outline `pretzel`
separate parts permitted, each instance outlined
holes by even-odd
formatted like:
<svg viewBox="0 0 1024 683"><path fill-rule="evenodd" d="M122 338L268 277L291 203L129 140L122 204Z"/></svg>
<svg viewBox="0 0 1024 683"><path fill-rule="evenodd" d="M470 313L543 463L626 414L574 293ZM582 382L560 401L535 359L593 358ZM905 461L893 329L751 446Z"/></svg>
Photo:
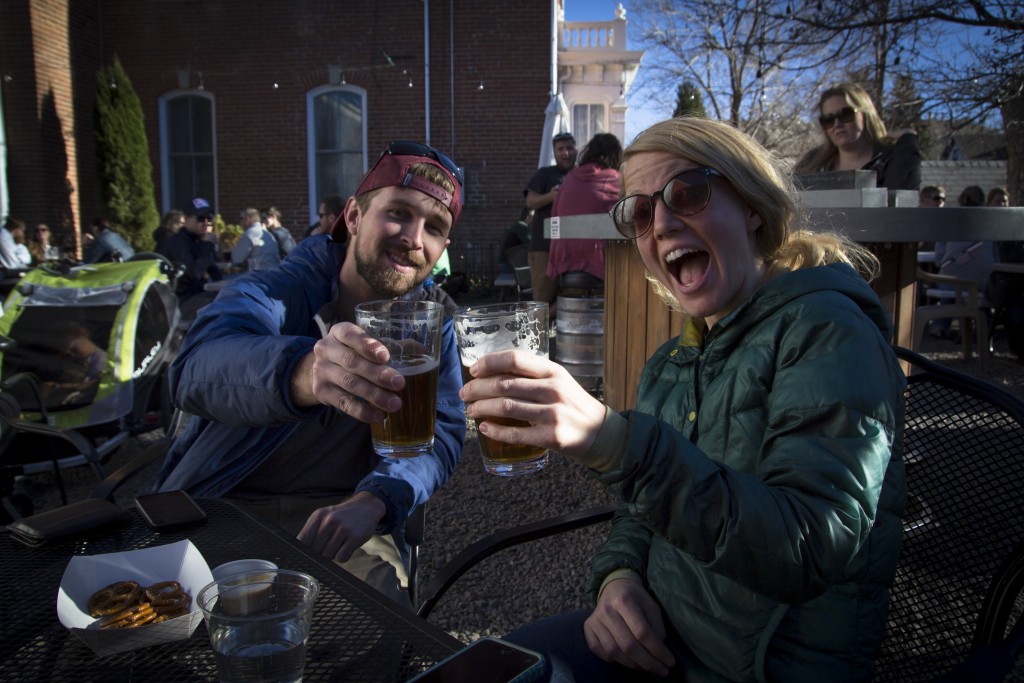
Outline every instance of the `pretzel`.
<svg viewBox="0 0 1024 683"><path fill-rule="evenodd" d="M157 623L185 615L191 603L191 596L181 588L180 582L174 581L158 582L144 589L136 581L122 581L107 586L93 594L89 599L88 608L91 615L100 619L96 622L100 629L130 628L152 623Z"/></svg>
<svg viewBox="0 0 1024 683"><path fill-rule="evenodd" d="M148 603L140 603L114 614L107 616L100 620L99 627L103 629L112 628L120 628L139 625L153 620L156 615L152 606Z"/></svg>
<svg viewBox="0 0 1024 683"><path fill-rule="evenodd" d="M137 603L142 595L142 589L136 581L121 581L109 585L93 594L88 601L88 609L91 616L96 617L108 616L119 612Z"/></svg>
<svg viewBox="0 0 1024 683"><path fill-rule="evenodd" d="M145 589L145 595L156 611L162 613L186 608L191 602L190 596L182 590L180 584L176 581L165 581L153 585Z"/></svg>

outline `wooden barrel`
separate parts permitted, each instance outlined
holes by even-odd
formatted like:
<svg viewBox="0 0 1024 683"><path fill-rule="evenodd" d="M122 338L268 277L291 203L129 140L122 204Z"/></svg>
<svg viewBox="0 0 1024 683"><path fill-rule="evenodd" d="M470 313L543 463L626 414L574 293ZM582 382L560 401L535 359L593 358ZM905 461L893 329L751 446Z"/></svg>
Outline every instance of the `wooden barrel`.
<svg viewBox="0 0 1024 683"><path fill-rule="evenodd" d="M604 298L576 298L559 296L557 300L555 361L564 366L575 379L588 391L599 391L603 386L604 352Z"/></svg>

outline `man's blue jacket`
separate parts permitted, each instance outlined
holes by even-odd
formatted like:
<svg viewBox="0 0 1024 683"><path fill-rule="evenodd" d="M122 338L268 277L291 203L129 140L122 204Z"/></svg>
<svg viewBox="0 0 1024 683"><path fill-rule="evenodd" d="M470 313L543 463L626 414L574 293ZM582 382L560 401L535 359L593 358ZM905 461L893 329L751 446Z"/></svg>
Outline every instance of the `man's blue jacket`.
<svg viewBox="0 0 1024 683"><path fill-rule="evenodd" d="M183 489L196 496L224 496L251 474L308 419L316 419L330 407L301 408L292 403L289 388L292 372L302 357L309 353L322 334L313 316L338 297L339 275L347 247L322 234L303 240L277 268L249 273L232 282L196 318L168 374L174 404L194 417L169 451L160 474L159 490ZM443 329L434 449L431 454L413 458L377 458L377 465L363 477L355 490L372 492L384 501L389 511L376 533L391 533L451 475L460 459L465 435L464 405L458 395L462 383L461 368L449 306ZM409 298L447 299L446 295L429 281L409 294ZM351 428L369 430L369 426L350 417Z"/></svg>

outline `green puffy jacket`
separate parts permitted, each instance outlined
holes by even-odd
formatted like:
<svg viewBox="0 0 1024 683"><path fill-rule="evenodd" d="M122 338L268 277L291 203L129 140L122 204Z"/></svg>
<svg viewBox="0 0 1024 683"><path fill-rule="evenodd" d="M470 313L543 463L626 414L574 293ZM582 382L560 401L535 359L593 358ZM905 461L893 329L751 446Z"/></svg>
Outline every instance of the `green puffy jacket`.
<svg viewBox="0 0 1024 683"><path fill-rule="evenodd" d="M610 571L626 568L636 571L664 609L672 649L686 653L686 681L867 681L882 638L888 610L888 593L900 550L905 484L901 445L905 379L889 343L891 322L874 293L849 265L834 265L795 271L775 278L703 336L694 324L650 358L640 382L636 411L610 415L586 462L621 500L609 538L593 562L592 597Z"/></svg>

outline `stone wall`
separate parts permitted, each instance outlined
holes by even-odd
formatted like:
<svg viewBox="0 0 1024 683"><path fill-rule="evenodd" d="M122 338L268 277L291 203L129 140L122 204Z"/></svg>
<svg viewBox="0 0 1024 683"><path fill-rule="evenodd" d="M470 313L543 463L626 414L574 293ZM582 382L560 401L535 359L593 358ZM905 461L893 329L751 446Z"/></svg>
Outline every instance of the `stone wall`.
<svg viewBox="0 0 1024 683"><path fill-rule="evenodd" d="M947 206L956 206L958 196L965 187L978 184L986 193L995 186L1007 187L1007 161L922 161L922 187L933 185L945 187L947 197Z"/></svg>

